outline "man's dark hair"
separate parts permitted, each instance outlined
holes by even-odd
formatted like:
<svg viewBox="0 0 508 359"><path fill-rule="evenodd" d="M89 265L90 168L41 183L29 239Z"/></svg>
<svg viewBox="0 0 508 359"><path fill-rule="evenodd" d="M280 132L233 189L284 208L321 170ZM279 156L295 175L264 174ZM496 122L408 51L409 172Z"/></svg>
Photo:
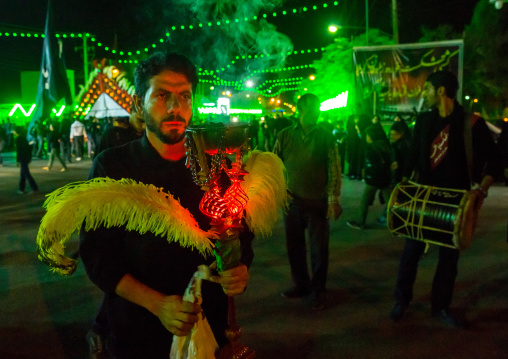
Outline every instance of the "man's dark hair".
<svg viewBox="0 0 508 359"><path fill-rule="evenodd" d="M166 70L172 71L181 74L183 74L192 85L193 94L195 92L198 82L198 78L196 66L185 56L174 52L155 52L146 59L139 63L134 72L134 77L135 93L141 98L143 99L149 87L149 81L152 77L157 75Z"/></svg>
<svg viewBox="0 0 508 359"><path fill-rule="evenodd" d="M459 86L458 80L455 74L447 70L442 70L430 74L427 78L427 81L431 83L437 91L438 88L442 86L445 88L446 93L449 98L454 99L456 98L457 93Z"/></svg>

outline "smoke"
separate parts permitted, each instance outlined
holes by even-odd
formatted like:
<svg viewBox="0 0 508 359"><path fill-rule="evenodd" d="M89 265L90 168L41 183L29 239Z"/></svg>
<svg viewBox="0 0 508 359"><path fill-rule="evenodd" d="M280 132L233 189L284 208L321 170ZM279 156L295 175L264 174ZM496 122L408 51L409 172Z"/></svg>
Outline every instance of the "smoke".
<svg viewBox="0 0 508 359"><path fill-rule="evenodd" d="M271 13L282 5L283 0L173 0L174 8L183 8L192 13L196 23L203 23L202 27L198 28L194 25L196 30L186 43L193 58L199 66L211 69L224 69L220 77L234 77L241 76L243 71L263 70L284 66L287 55L294 48L291 40L285 35L277 31L276 27L261 17L263 13ZM176 34L172 40L175 45L181 42L180 35ZM232 60L236 60L234 66L227 67ZM208 26L209 22L213 26ZM218 21L221 25L217 26Z"/></svg>

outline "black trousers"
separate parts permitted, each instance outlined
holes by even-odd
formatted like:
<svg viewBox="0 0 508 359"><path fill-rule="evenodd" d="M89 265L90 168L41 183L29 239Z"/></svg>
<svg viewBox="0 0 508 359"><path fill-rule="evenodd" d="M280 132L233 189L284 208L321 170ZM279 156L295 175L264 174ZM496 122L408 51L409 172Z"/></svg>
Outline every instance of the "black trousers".
<svg viewBox="0 0 508 359"><path fill-rule="evenodd" d="M439 256L438 263L434 277L432 287L431 304L432 312L436 312L444 309L448 309L451 303L456 278L459 255L459 250L441 246L439 246ZM426 243L419 241L410 239L406 239L405 247L400 261L397 278L395 294L395 301L404 305L408 305L413 298L413 287L416 279L418 263L425 249Z"/></svg>
<svg viewBox="0 0 508 359"><path fill-rule="evenodd" d="M329 260L329 220L326 218L328 206L326 199L315 204L302 203L300 200L294 200L289 206L289 208L284 218L287 248L292 278L295 286L304 289L309 289L318 292L326 290L326 283ZM309 246L311 263L311 275L309 275L309 270L307 262L306 238L305 233L306 229L308 232Z"/></svg>

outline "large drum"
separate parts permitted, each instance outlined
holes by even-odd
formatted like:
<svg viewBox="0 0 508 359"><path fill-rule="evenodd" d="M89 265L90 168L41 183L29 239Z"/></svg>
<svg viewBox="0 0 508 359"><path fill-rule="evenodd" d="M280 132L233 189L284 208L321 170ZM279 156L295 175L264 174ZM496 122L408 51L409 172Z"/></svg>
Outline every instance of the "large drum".
<svg viewBox="0 0 508 359"><path fill-rule="evenodd" d="M448 189L422 185L411 182L398 184L393 191L388 204L387 215L388 228L392 233L413 239L457 249L462 250L466 249L471 243L477 219L477 197L470 192L464 190Z"/></svg>

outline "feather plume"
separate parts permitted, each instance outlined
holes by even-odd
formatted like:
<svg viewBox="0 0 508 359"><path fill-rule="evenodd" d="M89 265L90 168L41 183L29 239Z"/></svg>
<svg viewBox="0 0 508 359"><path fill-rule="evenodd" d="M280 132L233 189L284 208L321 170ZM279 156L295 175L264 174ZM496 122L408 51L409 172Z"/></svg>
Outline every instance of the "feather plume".
<svg viewBox="0 0 508 359"><path fill-rule="evenodd" d="M267 152L256 151L251 152L244 160L245 168L249 173L241 184L249 199L245 208L246 212L246 221L248 226L256 235L267 236L272 233L272 227L278 219L280 214L280 207L285 207L287 198L286 176L285 167L281 159L273 153Z"/></svg>
<svg viewBox="0 0 508 359"><path fill-rule="evenodd" d="M142 184L130 179L113 180L108 178L96 178L89 181L69 184L49 194L44 204L47 211L41 222L37 237L38 257L56 272L66 275L72 274L76 267L76 262L70 258L64 256L65 244L74 231L79 231L85 221L85 230L96 229L102 225L108 228L124 226L128 231L136 231L142 234L149 232L164 237L170 242L177 242L184 247L193 247L204 253L210 253L213 245L209 237L215 238L215 234L201 230L191 213L169 194L154 186Z"/></svg>

